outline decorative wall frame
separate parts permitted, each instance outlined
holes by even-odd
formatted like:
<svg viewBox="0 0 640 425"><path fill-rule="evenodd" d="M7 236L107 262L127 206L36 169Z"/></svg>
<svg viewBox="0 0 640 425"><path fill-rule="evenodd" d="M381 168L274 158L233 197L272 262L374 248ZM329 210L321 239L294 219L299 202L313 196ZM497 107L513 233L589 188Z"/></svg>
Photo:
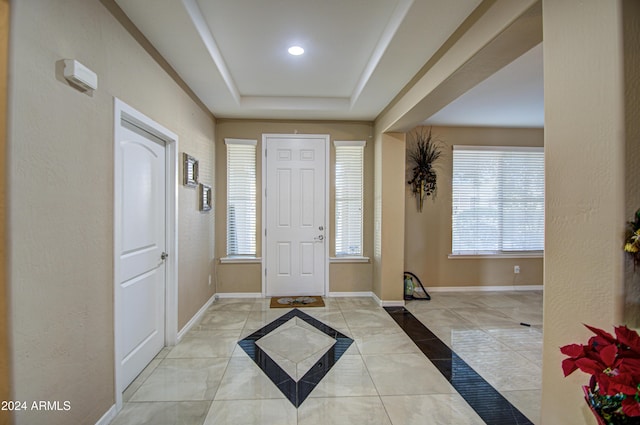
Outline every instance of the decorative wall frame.
<svg viewBox="0 0 640 425"><path fill-rule="evenodd" d="M198 160L187 153L183 153L184 166L183 168L184 174L184 178L183 185L190 187L197 187L198 183Z"/></svg>
<svg viewBox="0 0 640 425"><path fill-rule="evenodd" d="M200 211L210 211L212 208L212 189L210 185L200 184Z"/></svg>

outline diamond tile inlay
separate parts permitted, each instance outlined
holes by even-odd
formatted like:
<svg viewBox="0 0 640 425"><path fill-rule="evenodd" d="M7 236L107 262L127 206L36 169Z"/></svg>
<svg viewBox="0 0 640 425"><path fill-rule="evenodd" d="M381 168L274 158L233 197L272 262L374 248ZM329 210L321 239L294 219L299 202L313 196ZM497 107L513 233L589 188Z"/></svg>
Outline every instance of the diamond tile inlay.
<svg viewBox="0 0 640 425"><path fill-rule="evenodd" d="M319 331L296 316L276 330L256 341L257 345L287 372L291 376L298 381L322 356L331 346L335 344L336 340Z"/></svg>
<svg viewBox="0 0 640 425"><path fill-rule="evenodd" d="M354 341L338 331L297 309L294 309L238 342L242 348L290 401L296 408L302 403Z"/></svg>

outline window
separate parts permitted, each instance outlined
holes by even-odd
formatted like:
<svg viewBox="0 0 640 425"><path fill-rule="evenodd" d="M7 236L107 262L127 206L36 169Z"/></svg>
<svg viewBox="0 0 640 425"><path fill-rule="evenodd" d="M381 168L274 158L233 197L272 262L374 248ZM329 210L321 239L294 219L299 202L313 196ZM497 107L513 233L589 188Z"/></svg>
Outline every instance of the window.
<svg viewBox="0 0 640 425"><path fill-rule="evenodd" d="M460 255L503 254L544 251L544 157L543 148L453 146L452 253Z"/></svg>
<svg viewBox="0 0 640 425"><path fill-rule="evenodd" d="M335 257L363 256L363 183L364 141L334 141L336 150L335 169Z"/></svg>
<svg viewBox="0 0 640 425"><path fill-rule="evenodd" d="M227 147L227 256L256 256L256 140L232 139L224 139Z"/></svg>

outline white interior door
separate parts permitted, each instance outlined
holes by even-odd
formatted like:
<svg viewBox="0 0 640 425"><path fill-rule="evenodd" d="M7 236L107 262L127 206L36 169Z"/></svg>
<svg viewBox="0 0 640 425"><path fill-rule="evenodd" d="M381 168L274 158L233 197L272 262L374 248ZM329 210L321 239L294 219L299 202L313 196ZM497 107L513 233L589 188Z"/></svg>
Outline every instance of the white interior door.
<svg viewBox="0 0 640 425"><path fill-rule="evenodd" d="M265 245L265 291L267 296L296 295L325 295L326 257L326 162L328 136L295 135L264 135L262 148L266 148L266 199L264 203L266 224Z"/></svg>
<svg viewBox="0 0 640 425"><path fill-rule="evenodd" d="M121 179L120 195L121 225L119 230L121 242L119 276L121 308L119 309L121 329L121 361L122 372L121 389L125 389L163 347L165 342L165 242L165 205L166 201L165 156L165 146L162 141L123 121L118 143Z"/></svg>

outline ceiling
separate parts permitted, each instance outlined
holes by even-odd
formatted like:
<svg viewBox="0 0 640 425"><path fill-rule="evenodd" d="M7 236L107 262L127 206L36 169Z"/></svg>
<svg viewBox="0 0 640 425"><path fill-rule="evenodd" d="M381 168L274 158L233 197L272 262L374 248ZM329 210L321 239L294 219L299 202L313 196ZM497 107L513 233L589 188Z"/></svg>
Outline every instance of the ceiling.
<svg viewBox="0 0 640 425"><path fill-rule="evenodd" d="M543 66L542 43L541 43L476 86L427 119L424 124L435 125L468 126L523 127L544 127Z"/></svg>
<svg viewBox="0 0 640 425"><path fill-rule="evenodd" d="M374 120L479 4L480 0L120 0L114 0L214 115L219 118L346 120ZM426 121L431 124L448 125L542 126L542 48L537 47L454 101ZM292 56L286 50L293 45L300 45L306 50L303 56Z"/></svg>

